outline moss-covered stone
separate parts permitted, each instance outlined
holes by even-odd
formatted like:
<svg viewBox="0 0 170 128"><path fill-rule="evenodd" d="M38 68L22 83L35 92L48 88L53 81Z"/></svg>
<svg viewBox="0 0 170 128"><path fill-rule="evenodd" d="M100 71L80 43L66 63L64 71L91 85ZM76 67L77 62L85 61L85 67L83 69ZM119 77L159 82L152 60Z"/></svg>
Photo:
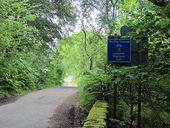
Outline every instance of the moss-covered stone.
<svg viewBox="0 0 170 128"><path fill-rule="evenodd" d="M107 115L108 111L107 110L108 105L107 104L105 101L98 101L100 100L96 101L91 110L90 111L85 123L84 124L83 128L104 128L108 127L106 125L106 120L105 122Z"/></svg>

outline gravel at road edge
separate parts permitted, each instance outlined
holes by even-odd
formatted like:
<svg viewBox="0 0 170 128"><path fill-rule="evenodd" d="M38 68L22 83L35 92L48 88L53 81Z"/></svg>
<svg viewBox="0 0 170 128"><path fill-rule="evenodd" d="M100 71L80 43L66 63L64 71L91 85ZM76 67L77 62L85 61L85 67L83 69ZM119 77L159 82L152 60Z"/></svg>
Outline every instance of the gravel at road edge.
<svg viewBox="0 0 170 128"><path fill-rule="evenodd" d="M53 117L50 118L49 123L49 127L47 128L81 128L85 119L85 118L87 114L84 110L79 107L79 93L75 93L77 94L74 94L65 100L63 104L56 108L55 113L54 111Z"/></svg>

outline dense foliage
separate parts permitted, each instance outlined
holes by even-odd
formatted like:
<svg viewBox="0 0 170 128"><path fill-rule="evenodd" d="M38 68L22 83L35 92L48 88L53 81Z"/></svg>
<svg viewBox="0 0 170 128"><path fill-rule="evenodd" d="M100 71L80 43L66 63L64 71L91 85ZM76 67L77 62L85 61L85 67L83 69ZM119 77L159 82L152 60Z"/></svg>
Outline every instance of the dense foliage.
<svg viewBox="0 0 170 128"><path fill-rule="evenodd" d="M169 39L170 33L169 4L165 7L161 8L154 5L151 2L143 0L138 1L134 0L115 1L103 0L100 1L96 0L91 1L87 0L83 0L81 2L82 14L81 23L82 32L79 33L67 38L62 41L59 53L62 57L62 65L64 71L73 75L80 88L80 97L81 105L89 109L96 100L106 100L109 104L109 116L108 127L112 127L115 125L120 128L129 127L137 127L138 87L138 85L141 85L142 93L141 97L142 99L142 127L154 128L155 127L169 127L170 121L169 89L170 89L169 81L170 73L169 69L170 65L169 47L170 37ZM107 46L106 37L108 35L119 34L120 28L125 25L132 27L135 31L128 36L139 42L145 37L149 38L147 47L149 51L149 57L147 65L142 65L131 67L117 67L113 65L106 65L106 50ZM117 113L117 119L114 118L114 88L116 84L118 90ZM91 24L86 26L86 22L90 20L89 14L96 10L96 22L99 24L94 26Z"/></svg>
<svg viewBox="0 0 170 128"><path fill-rule="evenodd" d="M49 16L53 9L48 9L43 6L49 6L53 4L48 1L46 1L49 4L44 4L45 0L37 3L35 1L23 0L1 0L0 3L0 97L5 96L18 94L24 91L28 91L34 89L42 88L48 86L53 86L61 84L61 80L62 72L60 69L58 60L53 59L55 49L56 45L53 46L52 43L54 43L53 39L58 37L58 35L51 35L54 33L58 33L51 30L59 31L59 30L55 29L58 26L62 27L61 23L57 25L52 22ZM55 6L55 11L56 15L54 13L53 16L59 19L64 18L63 22L66 22L71 16L73 10L73 6L70 4L63 5L63 7L57 6L56 5L60 4L64 4L63 1L58 2L54 1L58 3L52 5ZM62 8L70 12L61 13ZM49 12L45 12L44 8L46 8ZM70 10L67 10L67 6L69 6ZM46 17L42 16L46 14ZM62 31L60 30L60 34Z"/></svg>
<svg viewBox="0 0 170 128"><path fill-rule="evenodd" d="M141 84L142 114L142 127L151 128L159 127L164 128L170 127L170 68L170 3L166 1L148 0L84 0L73 1L69 0L1 0L0 3L0 97L17 94L32 90L61 84L65 76L70 75L74 75L74 82L80 87L80 102L88 111L96 100L105 100L108 102L109 110L108 127L116 126L121 128L132 127L136 127L137 123L138 88ZM134 31L127 36L131 38L137 42L141 42L142 38L148 37L148 44L147 46L149 55L147 64L143 65L128 67L118 67L115 65L108 65L106 60L107 56L107 36L113 35L120 36L120 28L125 25L131 27ZM71 35L70 32L74 30L76 20L78 20L80 31ZM117 87L118 102L114 104L115 87ZM117 118L115 118L114 105L117 104ZM78 13L74 12L77 6Z"/></svg>

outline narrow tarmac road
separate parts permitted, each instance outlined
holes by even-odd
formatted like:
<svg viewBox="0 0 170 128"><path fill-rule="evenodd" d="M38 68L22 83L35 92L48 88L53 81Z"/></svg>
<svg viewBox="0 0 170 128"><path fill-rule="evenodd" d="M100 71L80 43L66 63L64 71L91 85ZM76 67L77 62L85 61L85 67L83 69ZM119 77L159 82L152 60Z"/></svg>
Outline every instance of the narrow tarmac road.
<svg viewBox="0 0 170 128"><path fill-rule="evenodd" d="M18 100L13 103L8 104L0 106L0 128L48 128L48 122L50 117L53 116L53 113L57 107L61 105L68 97L76 93L77 93L78 89L76 88L71 87L67 87L66 85L70 86L71 85L71 81L69 78L69 81L66 80L64 85L66 86L61 87L57 87L46 89L41 90L36 92L31 93L18 99Z"/></svg>

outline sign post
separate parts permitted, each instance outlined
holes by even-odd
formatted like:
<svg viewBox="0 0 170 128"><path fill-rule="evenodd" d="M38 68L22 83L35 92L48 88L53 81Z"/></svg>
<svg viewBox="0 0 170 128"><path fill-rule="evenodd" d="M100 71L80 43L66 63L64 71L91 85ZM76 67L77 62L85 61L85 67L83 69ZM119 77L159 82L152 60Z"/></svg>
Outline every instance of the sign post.
<svg viewBox="0 0 170 128"><path fill-rule="evenodd" d="M108 52L107 59L108 63L114 63L118 66L123 66L127 65L126 66L131 64L131 40L129 39L123 39L111 37L108 37ZM114 113L114 118L118 117L117 116L117 84L114 84L114 110L113 115Z"/></svg>
<svg viewBox="0 0 170 128"><path fill-rule="evenodd" d="M109 36L108 39L107 56L107 60L108 64L114 63L117 66L135 66L143 64L147 62L148 58L148 51L145 45L148 43L148 39L146 38L141 39L141 41L140 43L136 43L136 41L132 39L126 39L116 38L112 36ZM138 86L138 128L142 127L141 126L141 92L142 88L140 83ZM135 32L135 30L134 29L127 26L123 26L120 31L121 35L122 36L126 36L131 32ZM117 98L117 86L115 83L114 88L114 118L116 118Z"/></svg>

